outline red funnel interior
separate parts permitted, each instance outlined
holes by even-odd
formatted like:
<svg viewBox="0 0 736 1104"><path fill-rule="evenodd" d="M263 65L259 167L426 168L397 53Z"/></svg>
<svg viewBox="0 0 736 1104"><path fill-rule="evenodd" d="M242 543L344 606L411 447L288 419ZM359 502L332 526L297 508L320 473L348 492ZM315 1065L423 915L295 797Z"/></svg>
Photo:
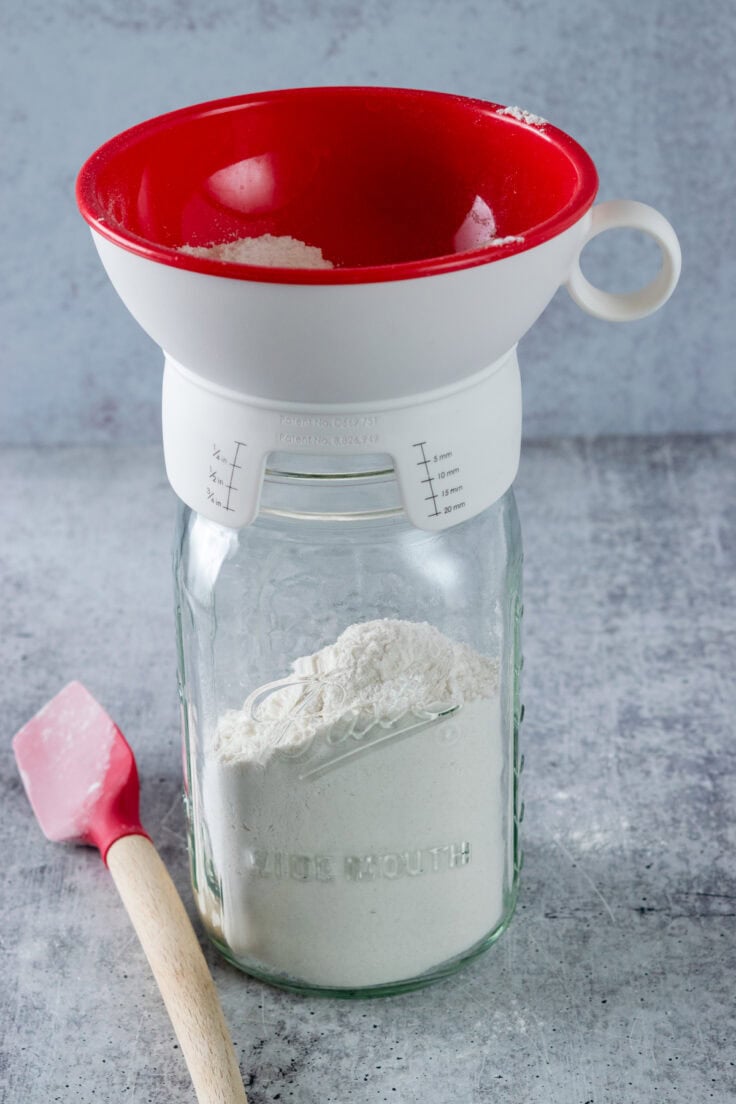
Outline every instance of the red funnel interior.
<svg viewBox="0 0 736 1104"><path fill-rule="evenodd" d="M400 89L327 87L263 93L189 107L140 124L105 143L82 167L77 186L79 209L95 230L124 248L166 264L238 278L302 282L337 283L418 276L486 263L539 244L574 224L592 204L598 184L595 167L583 148L551 125L536 126L499 112L499 105L445 94ZM337 266L334 270L270 269L215 261L177 252L182 244L200 245L265 234L288 235L317 246ZM524 239L490 247L485 243L492 236Z"/></svg>

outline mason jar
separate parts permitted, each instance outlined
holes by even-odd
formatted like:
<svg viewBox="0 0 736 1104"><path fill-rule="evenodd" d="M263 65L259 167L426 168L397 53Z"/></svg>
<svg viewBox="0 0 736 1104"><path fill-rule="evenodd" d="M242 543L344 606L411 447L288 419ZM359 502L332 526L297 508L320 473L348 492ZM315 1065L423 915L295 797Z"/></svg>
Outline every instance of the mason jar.
<svg viewBox="0 0 736 1104"><path fill-rule="evenodd" d="M180 505L174 560L189 849L195 901L210 939L231 963L255 977L292 990L354 997L398 993L441 979L488 948L503 933L513 913L521 858L518 742L522 548L515 501L511 489L481 514L438 532L421 531L407 521L390 458L274 455L269 458L258 517L243 529L226 528Z"/></svg>

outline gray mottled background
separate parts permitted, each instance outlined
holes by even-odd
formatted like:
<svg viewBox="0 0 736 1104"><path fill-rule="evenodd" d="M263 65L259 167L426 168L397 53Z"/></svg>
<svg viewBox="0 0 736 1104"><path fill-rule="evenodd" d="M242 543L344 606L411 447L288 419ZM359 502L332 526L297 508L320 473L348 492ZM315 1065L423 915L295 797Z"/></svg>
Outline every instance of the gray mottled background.
<svg viewBox="0 0 736 1104"><path fill-rule="evenodd" d="M75 207L72 188L78 167L95 146L130 124L186 103L273 87L341 83L393 84L445 90L515 104L537 111L578 138L600 168L601 198L634 197L659 207L674 224L682 240L684 263L681 285L666 308L650 319L620 327L588 318L561 292L522 344L527 436L727 431L736 427L736 403L733 371L735 267L733 203L734 86L736 8L730 0L598 0L453 2L449 0L364 0L360 2L257 0L6 0L0 11L0 221L2 228L2 281L0 285L0 364L4 379L0 442L19 444L157 442L159 435L160 355L129 317L108 285ZM657 250L631 232L601 238L586 252L588 274L621 291L653 275Z"/></svg>

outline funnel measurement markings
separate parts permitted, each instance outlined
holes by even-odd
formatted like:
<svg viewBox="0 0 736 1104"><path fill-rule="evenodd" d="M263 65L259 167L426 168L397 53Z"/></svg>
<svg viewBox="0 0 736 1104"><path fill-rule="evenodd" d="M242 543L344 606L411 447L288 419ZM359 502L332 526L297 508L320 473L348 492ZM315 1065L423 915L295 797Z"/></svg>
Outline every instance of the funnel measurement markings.
<svg viewBox="0 0 736 1104"><path fill-rule="evenodd" d="M234 450L233 459L229 460L217 444L213 443L209 466L208 486L206 490L208 502L229 512L234 512L234 508L231 504L231 496L239 490L234 481L236 471L242 469L242 465L238 463L240 449L247 447L246 443L241 441L234 441Z"/></svg>
<svg viewBox="0 0 736 1104"><path fill-rule="evenodd" d="M458 481L462 469L456 463L453 467L453 450L436 453L426 451L427 441L420 441L411 446L419 451L420 459L416 462L422 471L422 477L420 481L428 492L425 496L425 501L430 503L428 517L433 518L463 510L467 504L456 497L464 491L463 484Z"/></svg>

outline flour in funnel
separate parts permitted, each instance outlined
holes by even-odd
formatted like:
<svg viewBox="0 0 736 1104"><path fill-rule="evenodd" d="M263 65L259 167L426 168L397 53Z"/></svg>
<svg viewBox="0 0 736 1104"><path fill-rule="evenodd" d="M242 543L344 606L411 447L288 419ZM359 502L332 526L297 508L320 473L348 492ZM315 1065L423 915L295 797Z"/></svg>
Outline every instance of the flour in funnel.
<svg viewBox="0 0 736 1104"><path fill-rule="evenodd" d="M257 237L245 237L234 240L202 246L182 245L178 251L192 256L232 263L274 267L328 269L333 267L332 263L324 257L319 247L309 245L290 236L265 234Z"/></svg>
<svg viewBox="0 0 736 1104"><path fill-rule="evenodd" d="M497 110L496 114L513 118L528 125L542 128L547 125L547 119L516 106L508 106Z"/></svg>

